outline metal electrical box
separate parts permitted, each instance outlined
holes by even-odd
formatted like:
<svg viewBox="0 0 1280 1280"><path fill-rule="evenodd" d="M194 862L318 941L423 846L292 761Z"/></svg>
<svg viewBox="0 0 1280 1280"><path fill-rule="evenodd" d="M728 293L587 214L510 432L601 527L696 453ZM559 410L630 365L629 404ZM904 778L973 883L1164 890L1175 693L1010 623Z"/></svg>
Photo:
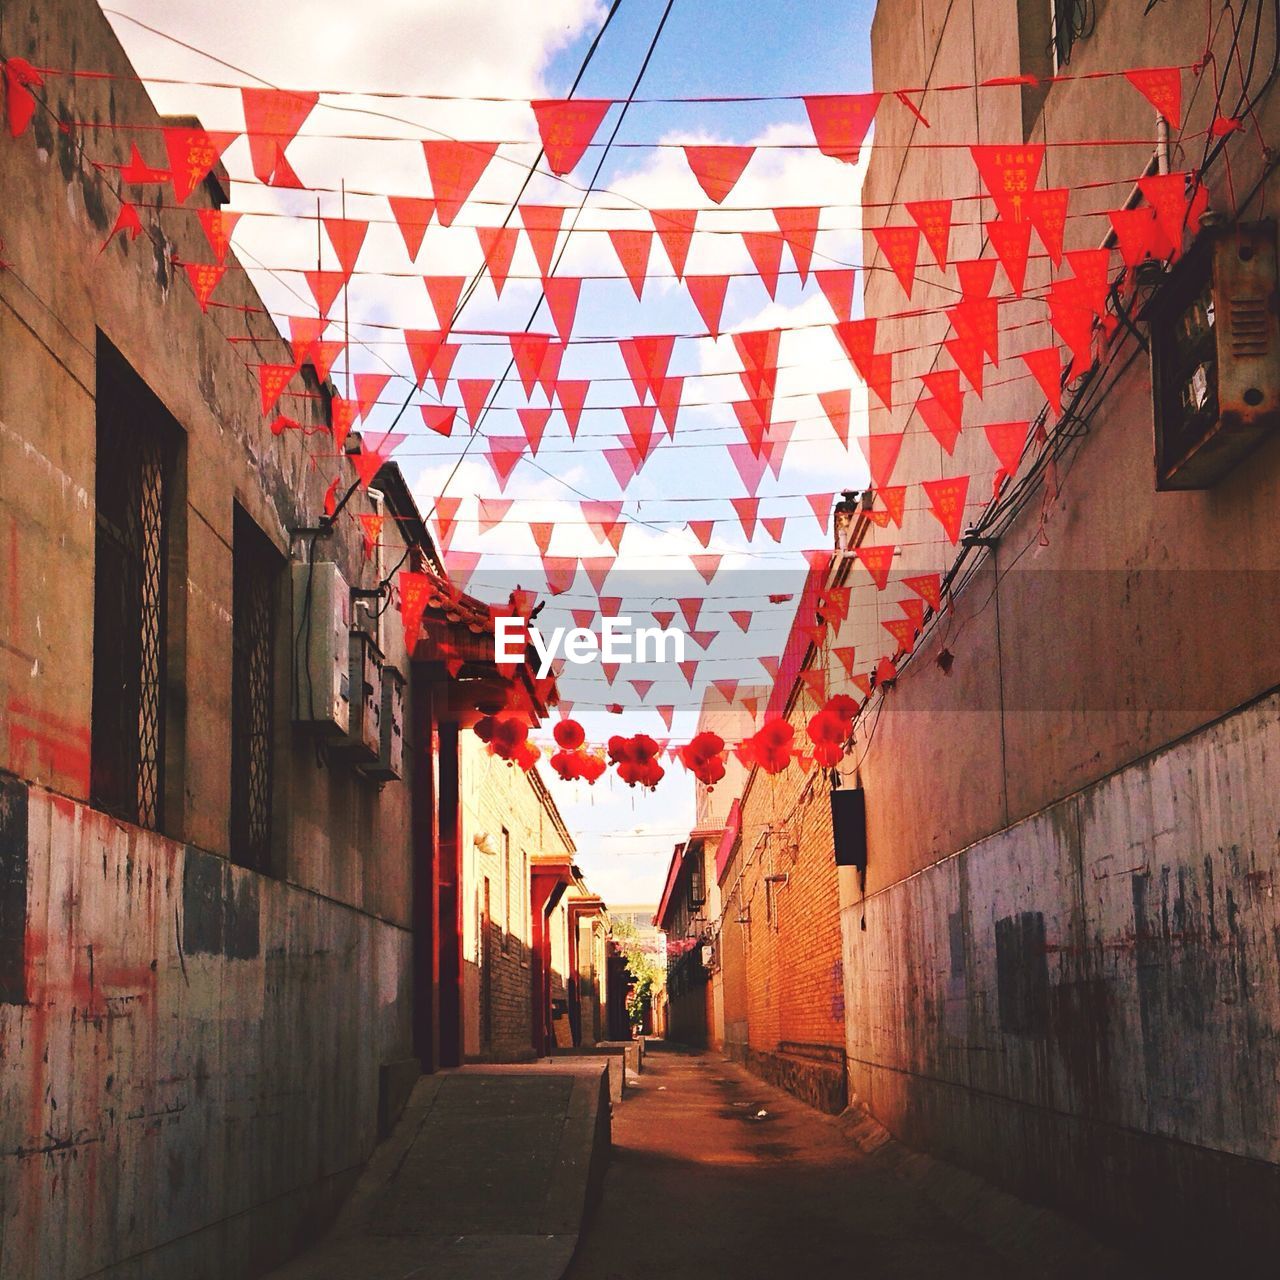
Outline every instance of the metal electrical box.
<svg viewBox="0 0 1280 1280"><path fill-rule="evenodd" d="M354 631L349 634L350 723L346 738L336 746L353 761L361 763L374 761L378 758L381 746L382 692L382 655L373 641L364 631Z"/></svg>
<svg viewBox="0 0 1280 1280"><path fill-rule="evenodd" d="M1207 227L1147 304L1142 317L1150 324L1157 488L1164 490L1204 489L1212 486L1266 438L1280 430L1280 315L1277 308L1277 254L1274 222Z"/></svg>
<svg viewBox="0 0 1280 1280"><path fill-rule="evenodd" d="M385 665L382 669L382 688L380 728L381 734L380 748L377 760L361 767L361 772L368 778L379 781L400 780L403 776L404 734L404 678L396 668Z"/></svg>
<svg viewBox="0 0 1280 1280"><path fill-rule="evenodd" d="M292 567L293 622L293 719L297 724L326 735L345 736L350 728L350 598L348 585L333 562L295 563Z"/></svg>

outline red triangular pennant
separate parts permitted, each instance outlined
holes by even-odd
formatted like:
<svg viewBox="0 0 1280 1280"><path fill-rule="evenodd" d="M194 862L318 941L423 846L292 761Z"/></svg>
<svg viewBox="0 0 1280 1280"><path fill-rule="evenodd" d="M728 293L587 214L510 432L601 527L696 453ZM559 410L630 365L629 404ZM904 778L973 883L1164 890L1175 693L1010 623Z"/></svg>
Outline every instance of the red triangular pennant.
<svg viewBox="0 0 1280 1280"><path fill-rule="evenodd" d="M902 583L920 597L937 613L941 608L941 576L935 572L902 579Z"/></svg>
<svg viewBox="0 0 1280 1280"><path fill-rule="evenodd" d="M278 166L284 163L284 151L295 137L318 101L318 93L297 93L271 88L241 88L241 94L253 172L260 182L269 183Z"/></svg>
<svg viewBox="0 0 1280 1280"><path fill-rule="evenodd" d="M886 226L872 228L872 234L905 293L907 298L911 298L918 258L921 230L915 226Z"/></svg>
<svg viewBox="0 0 1280 1280"><path fill-rule="evenodd" d="M410 260L416 259L426 232L435 213L435 201L429 198L417 197L389 196L388 203L403 239Z"/></svg>
<svg viewBox="0 0 1280 1280"><path fill-rule="evenodd" d="M641 230L614 229L608 232L611 243L638 300L642 299L654 232Z"/></svg>
<svg viewBox="0 0 1280 1280"><path fill-rule="evenodd" d="M519 208L520 217L543 279L551 275L558 240L566 208L560 206L526 205L521 204Z"/></svg>
<svg viewBox="0 0 1280 1280"><path fill-rule="evenodd" d="M1061 415L1061 393L1062 357L1056 345L1042 349L1023 353L1018 357L1023 360L1045 396L1055 415Z"/></svg>
<svg viewBox="0 0 1280 1280"><path fill-rule="evenodd" d="M946 271L948 263L949 243L953 212L953 203L951 199L934 199L934 200L906 202L904 208L916 223L931 251L939 268Z"/></svg>
<svg viewBox="0 0 1280 1280"><path fill-rule="evenodd" d="M1028 217L1027 198L1036 187L1046 150L1044 144L1016 144L974 145L969 149L981 177L991 196L1000 217L1014 223Z"/></svg>
<svg viewBox="0 0 1280 1280"><path fill-rule="evenodd" d="M500 491L505 492L507 482L527 447L527 442L524 437L502 436L487 436L488 452L488 459L499 485Z"/></svg>
<svg viewBox="0 0 1280 1280"><path fill-rule="evenodd" d="M851 411L851 390L846 388L818 393L818 399L832 427L843 446L847 449L849 444L850 417Z"/></svg>
<svg viewBox="0 0 1280 1280"><path fill-rule="evenodd" d="M544 293L553 322L562 343L566 343L570 341L577 310L582 282L580 278L572 277L549 277L543 281Z"/></svg>
<svg viewBox="0 0 1280 1280"><path fill-rule="evenodd" d="M209 208L197 210L197 215L217 262L224 263L230 247L230 238L237 223L241 216L239 212Z"/></svg>
<svg viewBox="0 0 1280 1280"><path fill-rule="evenodd" d="M466 283L466 278L461 276L424 276L423 280L440 328L447 331L452 327L460 296Z"/></svg>
<svg viewBox="0 0 1280 1280"><path fill-rule="evenodd" d="M889 574L895 554L895 547L891 544L863 546L855 548L855 555L870 575L878 590L884 590L887 584Z"/></svg>
<svg viewBox="0 0 1280 1280"><path fill-rule="evenodd" d="M992 248L1001 262L1013 292L1018 297L1022 297L1029 254L1032 225L1030 221L1011 222L1001 219L984 224Z"/></svg>
<svg viewBox="0 0 1280 1280"><path fill-rule="evenodd" d="M478 501L479 513L478 521L479 533L483 534L500 525L506 518L515 500L504 499L480 498Z"/></svg>
<svg viewBox="0 0 1280 1280"><path fill-rule="evenodd" d="M692 237L696 227L697 210L684 210L666 209L662 210L651 210L651 217L656 231L663 245L677 279L683 279Z"/></svg>
<svg viewBox="0 0 1280 1280"><path fill-rule="evenodd" d="M368 230L368 221L339 218L324 218L323 223L341 267L344 280L348 281L353 273Z"/></svg>
<svg viewBox="0 0 1280 1280"><path fill-rule="evenodd" d="M952 454L961 431L960 427L939 403L931 397L923 397L916 403L916 410L924 423L948 455Z"/></svg>
<svg viewBox="0 0 1280 1280"><path fill-rule="evenodd" d="M449 139L425 139L422 143L438 220L442 226L449 227L475 188L496 152L498 144L494 142L460 141Z"/></svg>
<svg viewBox="0 0 1280 1280"><path fill-rule="evenodd" d="M556 395L567 424L571 439L576 437L586 397L590 389L590 382L586 380L567 380L561 379L556 382Z"/></svg>
<svg viewBox="0 0 1280 1280"><path fill-rule="evenodd" d="M721 204L731 191L754 154L754 148L749 146L687 146L683 148L688 164L701 188L714 203Z"/></svg>
<svg viewBox="0 0 1280 1280"><path fill-rule="evenodd" d="M458 380L458 388L467 417L469 427L472 432L476 430L483 416L485 405L492 390L494 380L487 378L473 378Z"/></svg>
<svg viewBox="0 0 1280 1280"><path fill-rule="evenodd" d="M837 324L851 319L856 277L856 272L852 269L815 270L813 274L829 304Z"/></svg>
<svg viewBox="0 0 1280 1280"><path fill-rule="evenodd" d="M755 268L771 299L776 299L776 295L782 250L784 241L778 234L762 231L743 231L741 235L745 246Z"/></svg>
<svg viewBox="0 0 1280 1280"><path fill-rule="evenodd" d="M939 521L950 542L954 545L959 541L970 477L966 476L926 481L922 485L929 500L931 511Z"/></svg>
<svg viewBox="0 0 1280 1280"><path fill-rule="evenodd" d="M307 270L302 272L315 300L319 314L324 317L328 316L345 281L341 271L319 270Z"/></svg>
<svg viewBox="0 0 1280 1280"><path fill-rule="evenodd" d="M857 163L860 150L872 123L882 95L877 92L853 95L811 95L804 98L805 105L819 150L824 154L851 164Z"/></svg>
<svg viewBox="0 0 1280 1280"><path fill-rule="evenodd" d="M476 232L489 276L493 285L496 296L500 297L508 277L518 238L518 230L512 227L498 226L494 227L477 227Z"/></svg>
<svg viewBox="0 0 1280 1280"><path fill-rule="evenodd" d="M603 118L613 104L610 99L544 100L531 101L548 166L553 174L564 176L574 169L590 144Z"/></svg>
<svg viewBox="0 0 1280 1280"><path fill-rule="evenodd" d="M991 448L1002 468L1010 477L1016 474L1027 439L1029 428L1027 420L984 425L984 431Z"/></svg>
<svg viewBox="0 0 1280 1280"><path fill-rule="evenodd" d="M551 408L540 408L522 407L517 410L517 414L532 453L536 455L551 414Z"/></svg>
<svg viewBox="0 0 1280 1280"><path fill-rule="evenodd" d="M238 136L232 132L210 132L198 127L181 127L165 126L163 131L175 201L179 205L184 204L194 190L202 184L227 148Z"/></svg>
<svg viewBox="0 0 1280 1280"><path fill-rule="evenodd" d="M1055 188L1033 191L1027 200L1027 217L1038 236L1046 252L1056 267L1061 263L1070 192L1068 188Z"/></svg>
<svg viewBox="0 0 1280 1280"><path fill-rule="evenodd" d="M457 411L455 407L441 405L421 404L419 408L425 425L434 432L446 437L451 436L456 418Z"/></svg>
<svg viewBox="0 0 1280 1280"><path fill-rule="evenodd" d="M801 284L806 284L819 227L820 207L784 207L774 208L773 215L776 223L791 252Z"/></svg>
<svg viewBox="0 0 1280 1280"><path fill-rule="evenodd" d="M720 334L720 324L729 278L725 276L696 276L690 275L685 277L685 284L691 298L711 337L718 338Z"/></svg>
<svg viewBox="0 0 1280 1280"><path fill-rule="evenodd" d="M1177 131L1181 124L1181 71L1178 67L1129 69L1124 74L1129 81L1168 122L1173 130Z"/></svg>

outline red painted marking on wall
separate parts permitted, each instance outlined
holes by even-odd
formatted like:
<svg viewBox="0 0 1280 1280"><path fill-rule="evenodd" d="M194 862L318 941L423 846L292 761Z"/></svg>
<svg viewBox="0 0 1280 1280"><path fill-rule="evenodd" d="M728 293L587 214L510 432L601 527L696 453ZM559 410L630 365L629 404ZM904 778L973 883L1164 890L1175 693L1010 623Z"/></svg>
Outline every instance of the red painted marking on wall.
<svg viewBox="0 0 1280 1280"><path fill-rule="evenodd" d="M9 767L18 774L37 772L42 766L53 777L72 781L78 795L88 795L90 775L90 733L88 728L33 706L16 696L7 704Z"/></svg>

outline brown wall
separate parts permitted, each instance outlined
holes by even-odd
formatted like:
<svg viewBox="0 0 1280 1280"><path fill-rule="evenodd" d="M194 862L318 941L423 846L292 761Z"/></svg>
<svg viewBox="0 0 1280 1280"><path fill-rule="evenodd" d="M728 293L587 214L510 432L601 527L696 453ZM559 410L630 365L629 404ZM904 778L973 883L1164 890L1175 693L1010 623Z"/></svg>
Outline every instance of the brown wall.
<svg viewBox="0 0 1280 1280"><path fill-rule="evenodd" d="M851 1085L892 1129L1034 1195L1053 1200L1167 1248L1193 1213L1209 1240L1249 1257L1266 1235L1258 1206L1274 1193L1280 1140L1256 1085L1274 1076L1279 1015L1264 940L1278 924L1271 884L1280 868L1266 819L1276 788L1247 759L1270 759L1262 697L1280 683L1272 622L1280 605L1280 546L1274 514L1280 493L1280 440L1273 440L1210 491L1155 492L1148 358L1121 326L1094 413L1058 461L1059 496L1037 494L992 550L970 554L972 572L891 689L865 714L851 754L867 793L869 860L865 901L852 883L843 895ZM1047 90L995 89L925 96L928 133L903 110L883 109L864 191L867 223L908 221L904 210L871 208L877 203L981 192L967 150L903 150L906 141L965 142L1111 137L1151 138L1133 147L1050 146L1042 186L1117 180L1071 196L1073 215L1120 206L1153 151L1153 110L1122 78L1065 82ZM881 0L873 36L877 86L974 81L1036 68L1018 60L1014 3ZM900 382L902 408L871 412L871 431L908 431L894 483L971 473L969 522L981 516L995 467L980 424L1032 418L1043 403L1014 354L1053 342L1037 300L1002 305L1002 359L982 401L967 396L964 434L949 459L911 411L916 388ZM1169 0L1142 17L1141 6L1097 5L1097 30L1074 49L1071 73L1195 62L1205 40L1203 7ZM877 347L895 351L899 380L951 362L935 353L946 323L938 317L892 320L904 308L954 305L924 267L909 305L867 236L866 314L882 316ZM902 544L893 577L950 566L953 556L918 489L910 488L904 529L870 530L869 540ZM853 618L840 639L869 657L886 649L878 618L895 613L901 587L879 596L856 569ZM1233 190L1242 202L1254 191L1260 155L1256 133L1231 144ZM1208 80L1184 77L1187 134L1208 126ZM1108 226L1104 217L1071 217L1067 248L1098 246ZM975 224L953 231L951 260L978 256L982 231ZM1264 11L1255 86L1272 66L1276 32ZM957 203L957 220L974 224L995 214L988 200ZM1208 174L1215 209L1231 208L1221 159ZM1277 134L1275 92L1257 103L1262 138ZM1191 138L1170 157L1175 170L1197 162L1204 141ZM1275 214L1274 198L1255 198L1241 212L1250 219ZM1029 290L1050 278L1042 256L1027 275ZM934 662L943 646L955 656L950 676ZM1237 922L1232 937L1218 928L1224 911ZM1251 974L1237 989L1225 974Z"/></svg>
<svg viewBox="0 0 1280 1280"><path fill-rule="evenodd" d="M312 465L300 432L273 437L262 415L253 363L291 358L268 318L219 309L202 314L174 257L203 262L210 254L194 212L210 198L198 190L184 211L143 209L144 236L102 246L117 215L116 171L96 168L40 109L27 135L0 144L0 229L7 265L0 280L0 764L17 776L29 827L9 829L6 886L22 894L16 909L25 980L15 1002L0 1004L0 1193L11 1228L0 1237L0 1273L19 1276L251 1274L286 1247L297 1224L330 1211L375 1141L379 1066L409 1054L410 781L378 787L317 756L311 740L293 731L287 711L289 607L282 610L276 750L275 839L270 876L228 867L233 510L238 501L285 558L302 554L287 528L315 522L331 472ZM92 708L96 423L96 334L100 329L171 413L184 439L170 563L169 782L161 834L147 833L87 810ZM113 81L49 76L46 95L57 118L156 123L156 116L96 5L56 0L37 9L5 6L3 51L42 66L116 72ZM337 560L351 585L372 586L377 565L364 560L355 514L373 509L360 495L319 555ZM92 159L124 162L132 135L105 129L92 134ZM245 276L233 267L218 289L219 301L261 308ZM394 610L383 632L389 662L407 668ZM165 164L160 133L135 135L148 161ZM387 520L387 564L403 549L395 520ZM286 410L313 422L315 402L294 401ZM225 335L247 327L260 341L232 346Z"/></svg>

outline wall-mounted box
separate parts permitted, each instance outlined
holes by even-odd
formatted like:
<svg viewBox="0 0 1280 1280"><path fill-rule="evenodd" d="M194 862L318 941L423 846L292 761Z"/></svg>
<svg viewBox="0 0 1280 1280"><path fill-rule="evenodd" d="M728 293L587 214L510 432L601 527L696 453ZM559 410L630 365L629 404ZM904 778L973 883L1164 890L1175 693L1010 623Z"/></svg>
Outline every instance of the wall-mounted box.
<svg viewBox="0 0 1280 1280"><path fill-rule="evenodd" d="M379 781L400 780L403 776L404 734L404 678L395 667L383 666L381 683L382 691L380 725L381 739L378 757L374 762L360 767L360 771L368 778Z"/></svg>
<svg viewBox="0 0 1280 1280"><path fill-rule="evenodd" d="M361 764L378 760L381 745L382 691L382 655L373 640L363 631L351 631L348 638L350 701L349 733L334 748L350 761Z"/></svg>
<svg viewBox="0 0 1280 1280"><path fill-rule="evenodd" d="M333 562L296 563L292 566L293 632L293 718L296 724L327 736L345 736L350 728L350 599L348 585Z"/></svg>
<svg viewBox="0 0 1280 1280"><path fill-rule="evenodd" d="M1205 489L1213 485L1255 448L1280 429L1280 316L1277 309L1277 254L1274 222L1206 227L1147 304L1141 316L1150 326L1157 488L1163 490Z"/></svg>

